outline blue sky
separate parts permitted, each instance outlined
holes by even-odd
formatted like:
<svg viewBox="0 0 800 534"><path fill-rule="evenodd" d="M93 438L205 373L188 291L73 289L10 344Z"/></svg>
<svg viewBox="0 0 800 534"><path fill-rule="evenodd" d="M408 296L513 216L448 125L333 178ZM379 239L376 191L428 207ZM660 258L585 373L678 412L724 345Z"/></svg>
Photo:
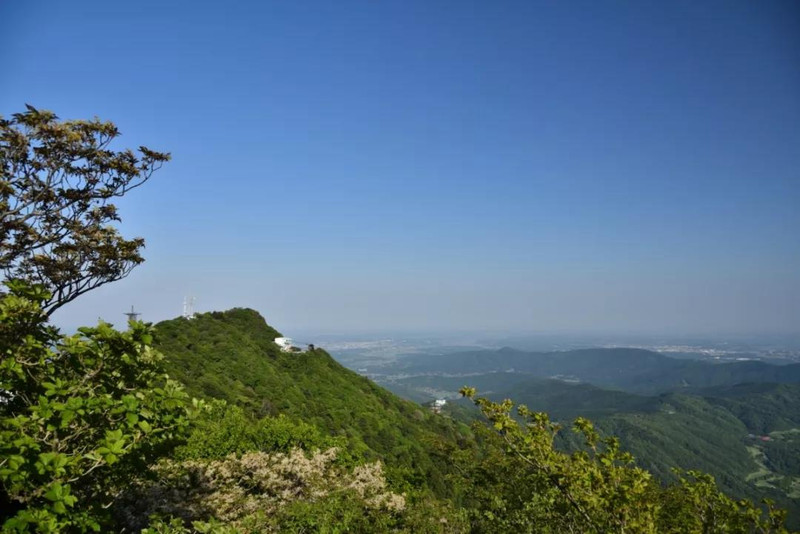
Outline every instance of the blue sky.
<svg viewBox="0 0 800 534"><path fill-rule="evenodd" d="M55 318L66 327L94 322L98 316L121 325L123 311L133 304L151 321L179 315L184 294L196 295L198 310L253 306L279 329L327 332L376 329L666 332L685 333L800 332L800 5L796 1L720 2L235 2L0 2L0 115L22 110L26 102L68 118L100 117L114 121L123 132L119 147L144 145L173 153L173 160L146 185L120 202L124 233L147 238L146 262L125 280L88 294Z"/></svg>

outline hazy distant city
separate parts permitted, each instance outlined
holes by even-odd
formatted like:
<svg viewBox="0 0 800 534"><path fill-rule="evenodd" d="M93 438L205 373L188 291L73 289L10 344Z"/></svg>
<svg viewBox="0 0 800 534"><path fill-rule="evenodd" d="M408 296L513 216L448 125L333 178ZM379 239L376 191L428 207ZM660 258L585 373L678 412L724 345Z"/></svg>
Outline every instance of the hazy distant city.
<svg viewBox="0 0 800 534"><path fill-rule="evenodd" d="M614 348L623 347L650 350L672 358L703 360L713 362L725 362L759 360L774 364L787 364L800 362L800 340L791 336L756 336L725 339L655 336L567 334L517 334L495 335L444 334L438 335L413 333L395 334L335 334L317 335L310 333L302 333L296 338L304 342L306 338L327 350L344 365L364 375L380 380L388 366L406 356L422 354L438 355L478 350L497 350L505 347L532 352L564 351L588 348Z"/></svg>

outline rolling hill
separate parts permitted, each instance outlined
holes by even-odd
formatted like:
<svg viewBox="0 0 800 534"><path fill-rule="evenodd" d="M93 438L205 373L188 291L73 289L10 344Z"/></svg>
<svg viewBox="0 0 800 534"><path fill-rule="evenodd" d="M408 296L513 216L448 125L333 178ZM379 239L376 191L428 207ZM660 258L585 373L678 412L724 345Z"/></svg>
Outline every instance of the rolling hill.
<svg viewBox="0 0 800 534"><path fill-rule="evenodd" d="M589 384L542 379L519 373L504 372L455 377L434 375L414 376L395 379L386 385L401 394L406 390L429 401L433 392L451 398L460 387L466 385L478 388L479 393L495 401L508 398L533 410L545 412L568 428L575 417L582 416L591 419L604 434L618 436L623 448L633 454L639 465L665 481L675 481L674 468L712 473L721 487L731 494L756 500L769 497L791 512L792 524L796 524L800 511L800 384L753 383L681 390L648 396L603 388ZM559 446L574 450L580 445L572 432L563 430ZM454 414L463 418L476 417L475 411L464 410L463 403L456 401Z"/></svg>
<svg viewBox="0 0 800 534"><path fill-rule="evenodd" d="M759 499L768 495L797 517L800 480L796 456L800 456L800 440L793 429L800 428L800 385L780 384L730 385L750 377L794 379L795 366L776 367L756 362L717 365L672 359L653 352L633 349L599 349L552 353L529 353L507 349L499 351L450 354L435 358L410 356L398 362L403 371L412 374L386 384L400 394L413 392L418 401L456 392L462 385L473 385L492 399L509 398L565 422L579 415L593 419L602 433L619 436L624 448L634 454L638 463L665 481L674 479L671 468L697 469L712 473L724 489L737 496ZM435 443L448 443L469 448L474 443L466 421L474 411L453 406L456 417L438 417L416 403L402 399L338 363L322 348L300 353L282 352L273 340L281 335L254 310L237 309L203 314L191 320L175 319L156 324L156 347L166 356L169 373L184 383L191 395L225 400L257 416L283 414L300 419L329 434L346 439L349 448L366 458L386 460L402 480L422 480L439 495L448 495L449 462L436 453ZM562 447L575 446L572 433L563 431ZM578 383L542 378L555 375L584 382ZM449 371L460 376L435 374ZM482 369L501 372L477 373Z"/></svg>
<svg viewBox="0 0 800 534"><path fill-rule="evenodd" d="M437 440L456 442L468 439L470 432L467 426L447 418L437 417L417 404L402 399L342 366L322 349L299 353L281 352L273 340L281 334L268 325L258 313L249 309L234 309L229 311L200 314L191 320L180 318L161 322L155 326L157 348L165 355L169 374L184 383L189 393L199 397L223 399L258 416L282 414L301 419L333 435L346 437L349 447L367 457L383 459L426 477L431 488L444 491L443 475L449 468L431 455L430 445Z"/></svg>
<svg viewBox="0 0 800 534"><path fill-rule="evenodd" d="M511 372L525 374L540 378L567 377L599 386L643 394L654 394L681 388L698 388L733 385L746 382L800 383L800 364L777 366L758 361L747 361L724 363L710 363L696 360L674 359L655 352L640 349L614 348L585 349L560 352L527 352L505 348L495 351L474 351L437 355L417 354L400 359L393 365L382 369L382 373L411 375L422 374L456 375L481 374L496 372Z"/></svg>

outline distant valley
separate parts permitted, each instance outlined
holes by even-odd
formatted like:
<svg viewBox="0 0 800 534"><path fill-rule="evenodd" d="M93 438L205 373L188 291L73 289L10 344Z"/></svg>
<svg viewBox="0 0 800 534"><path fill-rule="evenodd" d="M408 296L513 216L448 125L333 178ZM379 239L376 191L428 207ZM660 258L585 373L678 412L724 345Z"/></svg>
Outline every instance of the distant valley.
<svg viewBox="0 0 800 534"><path fill-rule="evenodd" d="M652 394L674 390L757 382L793 383L800 382L800 363L776 365L759 361L741 361L721 363L672 358L649 350L620 348L608 349L587 349L559 352L528 352L507 348L494 351L483 350L445 354L435 356L426 354L410 355L382 367L380 371L383 376L446 375L462 375L504 372L510 374L521 374L539 378L556 378L571 382L584 382L635 393Z"/></svg>
<svg viewBox="0 0 800 534"><path fill-rule="evenodd" d="M689 357L684 352L675 357L649 350L634 348L599 348L562 351L529 352L510 348L461 350L446 347L431 353L410 353L374 359L372 366L358 369L399 396L424 404L440 398L448 401L444 412L465 420L478 415L460 396L457 391L466 385L477 388L479 393L496 401L509 398L534 410L545 412L568 427L578 415L593 420L604 434L619 436L623 447L634 455L640 465L666 481L676 478L671 468L704 470L714 475L720 485L734 495L758 499L769 496L796 516L800 510L800 377L800 365L784 358L764 361L753 359L721 359L712 353L701 359ZM561 446L569 450L578 445L573 434L567 430L561 432ZM366 365L365 360L356 361L350 353L350 363Z"/></svg>

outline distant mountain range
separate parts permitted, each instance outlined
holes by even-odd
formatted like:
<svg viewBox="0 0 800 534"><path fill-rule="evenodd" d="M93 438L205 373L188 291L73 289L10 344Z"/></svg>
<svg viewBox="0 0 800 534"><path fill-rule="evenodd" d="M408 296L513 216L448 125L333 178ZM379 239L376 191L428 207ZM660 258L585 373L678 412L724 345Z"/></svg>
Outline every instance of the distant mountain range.
<svg viewBox="0 0 800 534"><path fill-rule="evenodd" d="M800 365L777 366L755 361L716 364L670 358L655 352L637 349L592 349L561 352L525 352L507 348L495 351L472 351L439 355L409 355L383 367L382 385L415 402L406 401L336 362L324 349L298 353L282 352L273 340L282 335L253 310L238 309L161 322L155 326L157 348L165 354L169 374L183 382L191 395L225 400L257 416L284 414L306 421L326 432L346 439L349 447L365 458L383 459L391 467L390 478L422 481L440 496L448 496L452 466L438 451L448 442L457 449L475 445L468 423L477 416L473 406L458 400L457 390L464 385L478 387L479 393L493 399L510 398L536 411L545 411L567 427L575 416L589 416L603 433L619 436L623 448L633 453L640 465L665 481L674 477L670 468L698 469L711 473L730 494L757 500L767 496L789 510L794 522L800 513L800 384ZM435 415L418 403L444 396L451 400L442 415ZM569 449L576 446L575 435L564 429L559 446Z"/></svg>
<svg viewBox="0 0 800 534"><path fill-rule="evenodd" d="M465 404L457 401L457 391L465 385L477 388L479 393L496 401L508 398L535 411L545 412L568 427L577 416L590 418L605 434L619 436L623 447L635 456L639 465L664 480L674 480L673 467L701 470L713 474L722 487L732 494L753 499L770 497L798 517L800 509L800 365L773 365L758 361L722 363L677 359L642 349L593 349L541 353L504 349L493 351L472 351L442 355L410 355L382 369L381 384L398 394L422 403L443 396L463 407L453 411L463 417ZM574 435L567 430L561 433L563 448L577 447Z"/></svg>
<svg viewBox="0 0 800 534"><path fill-rule="evenodd" d="M437 355L410 355L380 370L386 374L468 374L500 372L511 372L541 378L558 377L641 394L654 394L673 390L732 385L749 382L800 383L800 364L774 365L758 361L746 361L722 363L671 358L655 352L641 349L613 348L587 349L558 352L527 352L504 348L496 351L483 350Z"/></svg>

